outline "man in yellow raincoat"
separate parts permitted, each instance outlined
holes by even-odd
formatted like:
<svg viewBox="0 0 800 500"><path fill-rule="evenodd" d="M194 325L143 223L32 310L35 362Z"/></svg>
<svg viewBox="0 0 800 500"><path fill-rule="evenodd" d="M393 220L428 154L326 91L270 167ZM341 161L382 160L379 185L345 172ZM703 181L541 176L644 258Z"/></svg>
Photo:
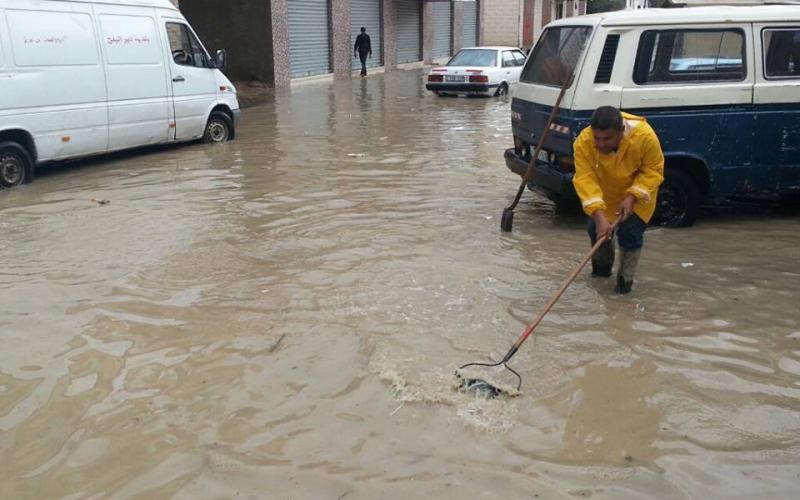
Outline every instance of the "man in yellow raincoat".
<svg viewBox="0 0 800 500"><path fill-rule="evenodd" d="M595 110L590 125L581 132L574 143L575 172L573 183L584 210L589 217L588 231L593 245L601 237L608 234L614 221L621 219L616 231L621 257L617 275L616 293L625 294L631 291L635 270L638 263L643 243L644 232L655 210L658 189L663 180L664 158L658 138L644 118L624 113L613 107L604 106ZM611 277L615 257L613 241L609 240L599 248L592 260L592 276Z"/></svg>

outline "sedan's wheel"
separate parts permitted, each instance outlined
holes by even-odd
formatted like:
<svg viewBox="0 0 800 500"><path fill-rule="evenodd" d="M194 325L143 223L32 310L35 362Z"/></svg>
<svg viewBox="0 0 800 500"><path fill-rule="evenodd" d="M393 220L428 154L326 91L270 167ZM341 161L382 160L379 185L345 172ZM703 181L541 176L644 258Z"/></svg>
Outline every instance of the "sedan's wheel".
<svg viewBox="0 0 800 500"><path fill-rule="evenodd" d="M33 175L33 162L27 151L21 146L14 142L2 142L0 145L0 189L17 186L32 181Z"/></svg>
<svg viewBox="0 0 800 500"><path fill-rule="evenodd" d="M504 96L508 94L508 87L506 83L501 83L499 87L497 89L495 93L495 96Z"/></svg>
<svg viewBox="0 0 800 500"><path fill-rule="evenodd" d="M232 125L230 119L226 114L219 112L213 112L208 121L203 138L203 142L208 143L219 143L227 141L231 137Z"/></svg>

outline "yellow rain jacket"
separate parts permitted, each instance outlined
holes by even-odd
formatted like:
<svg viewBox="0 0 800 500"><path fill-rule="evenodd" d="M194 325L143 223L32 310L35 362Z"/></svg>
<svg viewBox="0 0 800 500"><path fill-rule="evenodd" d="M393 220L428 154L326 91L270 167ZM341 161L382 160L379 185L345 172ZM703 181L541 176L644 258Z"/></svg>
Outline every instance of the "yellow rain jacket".
<svg viewBox="0 0 800 500"><path fill-rule="evenodd" d="M658 189L663 180L664 166L664 158L659 141L654 131L644 118L623 112L624 134L616 152L608 155L602 154L595 147L592 131L590 125L581 131L574 144L575 173L573 183L586 214L591 215L597 210L602 209L611 224L617 219L616 211L628 193L634 195L636 199L633 210L645 223L649 222L655 210Z"/></svg>

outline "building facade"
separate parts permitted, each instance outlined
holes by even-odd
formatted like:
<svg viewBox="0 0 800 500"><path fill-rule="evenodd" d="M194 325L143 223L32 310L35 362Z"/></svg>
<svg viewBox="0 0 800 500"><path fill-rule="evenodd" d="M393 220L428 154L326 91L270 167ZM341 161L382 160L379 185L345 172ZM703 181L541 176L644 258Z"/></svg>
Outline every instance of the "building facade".
<svg viewBox="0 0 800 500"><path fill-rule="evenodd" d="M293 79L319 75L333 74L338 77L349 77L360 64L353 54L353 44L361 26L365 27L371 38L372 56L368 66L390 70L409 63L433 63L447 58L464 45L480 45L480 7L483 0L242 0L226 3L223 8L216 0L179 0L179 6L209 50L224 48L228 50L228 73L234 80L258 80L279 87L289 85Z"/></svg>
<svg viewBox="0 0 800 500"><path fill-rule="evenodd" d="M364 26L371 38L372 54L368 66L392 70L407 64L435 63L445 60L462 47L492 44L525 46L524 42L533 40L547 20L579 12L581 3L585 13L585 2L554 0L238 0L221 4L216 0L174 0L209 49L225 48L228 52L228 75L235 80L257 80L279 87L289 85L293 79L330 74L340 77L350 77L360 64L353 54L353 45L360 28Z"/></svg>
<svg viewBox="0 0 800 500"><path fill-rule="evenodd" d="M484 41L486 45L520 46L520 30L522 15L520 8L520 0L486 0L485 4L486 8L484 15Z"/></svg>
<svg viewBox="0 0 800 500"><path fill-rule="evenodd" d="M518 46L527 50L532 46L541 33L544 26L553 20L586 14L586 0L486 0L483 16L484 26L484 43L488 45L505 45Z"/></svg>

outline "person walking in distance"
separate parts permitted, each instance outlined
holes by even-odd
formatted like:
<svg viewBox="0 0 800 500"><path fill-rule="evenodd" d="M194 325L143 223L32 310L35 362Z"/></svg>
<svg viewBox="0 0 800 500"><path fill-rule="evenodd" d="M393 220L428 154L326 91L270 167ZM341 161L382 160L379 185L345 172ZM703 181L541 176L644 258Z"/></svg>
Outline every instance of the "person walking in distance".
<svg viewBox="0 0 800 500"><path fill-rule="evenodd" d="M620 294L626 294L631 291L634 275L644 241L644 232L656 208L658 189L664 178L664 157L657 135L644 118L621 112L612 106L603 106L596 109L591 119L590 125L581 132L574 143L575 171L573 183L585 212L589 216L588 231L592 244L599 238L608 235L613 222L619 219L616 232L621 254L615 291ZM592 259L592 276L611 277L614 260L614 243L609 239L599 249Z"/></svg>
<svg viewBox="0 0 800 500"><path fill-rule="evenodd" d="M361 71L361 76L364 77L367 75L367 67L366 62L368 57L371 59L372 54L370 38L366 33L366 27L360 27L360 33L356 38L354 49L354 56L359 58L362 66Z"/></svg>

